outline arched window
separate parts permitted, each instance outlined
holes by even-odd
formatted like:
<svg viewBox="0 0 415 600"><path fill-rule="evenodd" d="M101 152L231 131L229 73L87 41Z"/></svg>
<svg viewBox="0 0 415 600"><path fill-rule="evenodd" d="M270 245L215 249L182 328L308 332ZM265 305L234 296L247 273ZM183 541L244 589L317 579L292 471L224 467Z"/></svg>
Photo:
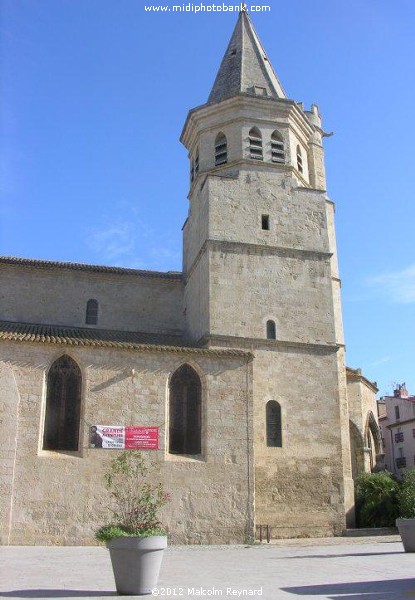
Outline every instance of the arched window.
<svg viewBox="0 0 415 600"><path fill-rule="evenodd" d="M186 364L178 369L173 375L170 382L169 406L169 452L173 454L201 454L201 383L198 375L193 368Z"/></svg>
<svg viewBox="0 0 415 600"><path fill-rule="evenodd" d="M65 355L55 361L50 368L47 379L47 387L45 421L43 445L43 449L47 450L76 451L79 445L79 433L81 402L81 392L82 378L80 368L73 359Z"/></svg>
<svg viewBox="0 0 415 600"><path fill-rule="evenodd" d="M266 329L267 339L270 339L275 340L276 338L276 326L274 321L272 320L268 320L266 325Z"/></svg>
<svg viewBox="0 0 415 600"><path fill-rule="evenodd" d="M301 149L299 145L297 145L296 153L297 157L297 167L299 172L302 173L303 173L303 162Z"/></svg>
<svg viewBox="0 0 415 600"><path fill-rule="evenodd" d="M258 128L254 127L249 131L249 138L250 158L257 160L263 160L263 152L262 137L261 133Z"/></svg>
<svg viewBox="0 0 415 600"><path fill-rule="evenodd" d="M281 412L281 408L279 403L275 401L271 400L266 405L266 424L267 446L270 447L282 447L282 433Z"/></svg>
<svg viewBox="0 0 415 600"><path fill-rule="evenodd" d="M93 299L89 299L87 303L86 312L86 324L97 324L98 320L98 304L97 300Z"/></svg>
<svg viewBox="0 0 415 600"><path fill-rule="evenodd" d="M216 136L215 143L215 167L227 163L227 139L225 135L221 132Z"/></svg>
<svg viewBox="0 0 415 600"><path fill-rule="evenodd" d="M272 161L279 163L285 163L285 157L284 144L283 139L280 133L276 129L271 136L271 147Z"/></svg>

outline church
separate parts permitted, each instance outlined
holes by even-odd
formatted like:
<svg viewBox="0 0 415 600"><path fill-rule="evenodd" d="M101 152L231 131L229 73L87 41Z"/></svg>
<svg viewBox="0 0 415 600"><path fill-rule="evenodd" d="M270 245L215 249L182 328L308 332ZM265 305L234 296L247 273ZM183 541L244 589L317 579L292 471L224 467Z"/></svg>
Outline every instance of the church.
<svg viewBox="0 0 415 600"><path fill-rule="evenodd" d="M93 544L95 531L105 520L105 493L102 476L119 447L140 447L153 468L155 481L162 481L171 498L162 515L172 543L251 543L265 524L273 538L328 536L340 533L354 521L353 477L376 466L383 456L376 416L376 386L358 370L346 369L334 220L334 205L326 193L322 120L316 104L308 110L286 95L246 11L242 9L206 103L189 111L181 136L189 158L189 213L183 227L183 272L161 272L10 257L0 257L0 323L1 477L1 544Z"/></svg>

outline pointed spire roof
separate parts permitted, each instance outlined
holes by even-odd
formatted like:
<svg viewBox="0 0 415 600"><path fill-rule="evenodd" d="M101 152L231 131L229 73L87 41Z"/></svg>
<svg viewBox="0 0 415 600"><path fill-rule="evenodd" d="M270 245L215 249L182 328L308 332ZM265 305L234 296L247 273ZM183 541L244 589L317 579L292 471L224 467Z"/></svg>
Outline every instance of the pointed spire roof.
<svg viewBox="0 0 415 600"><path fill-rule="evenodd" d="M240 94L246 94L250 95L257 94L275 98L287 98L284 90L276 75L247 13L244 9L240 14L229 44L221 64L207 103L216 103ZM261 88L267 91L261 93ZM260 89L255 92L255 87Z"/></svg>

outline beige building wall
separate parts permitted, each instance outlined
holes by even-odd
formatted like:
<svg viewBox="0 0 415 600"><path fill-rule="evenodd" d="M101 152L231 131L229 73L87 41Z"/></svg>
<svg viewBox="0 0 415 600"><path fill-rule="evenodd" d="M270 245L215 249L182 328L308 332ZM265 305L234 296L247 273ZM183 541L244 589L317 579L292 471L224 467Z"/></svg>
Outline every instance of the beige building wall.
<svg viewBox="0 0 415 600"><path fill-rule="evenodd" d="M384 457L378 420L376 395L378 391L376 384L364 377L360 369L355 370L348 368L346 372L347 380L347 392L349 408L351 452L352 461L353 479L363 472L370 472L375 469L384 467Z"/></svg>
<svg viewBox="0 0 415 600"><path fill-rule="evenodd" d="M401 477L404 469L413 467L415 464L415 396L409 394L405 384L401 384L396 387L393 396L385 396L381 398L379 414L379 420L385 456L385 467L391 472Z"/></svg>
<svg viewBox="0 0 415 600"><path fill-rule="evenodd" d="M184 329L183 300L184 287L181 274L156 274L124 269L118 274L110 267L104 267L101 272L87 266L67 268L61 266L51 267L46 263L44 267L1 261L0 268L2 282L0 294L0 318L8 321L85 327L86 306L89 299L96 299L99 304L98 325L100 329L106 329L177 334L182 334Z"/></svg>
<svg viewBox="0 0 415 600"><path fill-rule="evenodd" d="M345 504L347 491L344 486L343 457L338 391L339 384L336 369L336 352L332 350L286 347L281 342L276 350L270 348L255 351L256 358L254 366L254 391L256 524L269 524L274 538L329 536L341 532L345 527ZM265 414L266 404L270 400L278 400L282 410L282 448L267 447ZM322 369L326 376L321 376Z"/></svg>
<svg viewBox="0 0 415 600"><path fill-rule="evenodd" d="M155 467L154 481L161 480L173 499L163 511L171 543L242 543L252 539L254 523L253 502L253 429L249 355L231 356L213 351L189 352L134 352L103 348L76 348L53 344L29 344L11 342L0 345L0 359L3 408L1 462L3 481L1 513L1 544L94 544L94 530L108 521L102 475L117 451L88 448L88 431L91 424L160 426L160 450L145 452L146 457ZM41 450L45 401L45 384L48 367L65 351L81 366L83 377L81 439L79 452L55 452ZM202 385L203 434L202 455L196 459L168 455L167 426L168 381L171 375L182 363L188 363L200 374Z"/></svg>

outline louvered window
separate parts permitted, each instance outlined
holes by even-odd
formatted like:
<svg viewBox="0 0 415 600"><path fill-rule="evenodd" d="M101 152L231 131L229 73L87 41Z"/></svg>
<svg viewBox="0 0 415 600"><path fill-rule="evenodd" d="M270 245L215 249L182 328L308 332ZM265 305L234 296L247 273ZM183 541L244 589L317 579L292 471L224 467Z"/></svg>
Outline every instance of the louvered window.
<svg viewBox="0 0 415 600"><path fill-rule="evenodd" d="M262 136L260 131L255 127L250 130L249 135L249 140L250 158L256 160L263 160L263 151Z"/></svg>
<svg viewBox="0 0 415 600"><path fill-rule="evenodd" d="M296 149L297 159L297 167L299 172L302 173L303 173L303 162L301 149L299 145L297 145L297 151Z"/></svg>
<svg viewBox="0 0 415 600"><path fill-rule="evenodd" d="M285 155L284 144L283 139L281 135L278 131L274 131L271 137L271 147L272 161L279 163L285 163Z"/></svg>
<svg viewBox="0 0 415 600"><path fill-rule="evenodd" d="M215 166L219 166L227 163L227 140L225 135L222 132L217 135L215 142Z"/></svg>

